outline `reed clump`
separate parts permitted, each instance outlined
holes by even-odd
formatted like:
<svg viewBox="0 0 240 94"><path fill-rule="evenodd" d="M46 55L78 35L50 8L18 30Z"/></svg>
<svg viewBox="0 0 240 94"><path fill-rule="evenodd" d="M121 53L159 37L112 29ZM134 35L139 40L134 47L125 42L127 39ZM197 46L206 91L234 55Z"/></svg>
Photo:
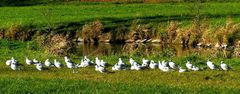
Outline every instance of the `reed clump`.
<svg viewBox="0 0 240 94"><path fill-rule="evenodd" d="M57 54L57 55L61 54L59 55L66 53L71 47L71 42L66 38L67 37L60 34L55 34L57 35L52 36L49 40L48 48L46 49L49 53L53 54Z"/></svg>
<svg viewBox="0 0 240 94"><path fill-rule="evenodd" d="M175 40L177 36L178 23L175 21L171 21L167 28L168 39L168 43L172 43L174 39Z"/></svg>
<svg viewBox="0 0 240 94"><path fill-rule="evenodd" d="M118 42L123 42L127 40L128 38L128 36L125 36L129 34L129 28L127 26L121 25L122 26L118 26L114 32L112 33L112 37L113 41Z"/></svg>
<svg viewBox="0 0 240 94"><path fill-rule="evenodd" d="M1 32L1 37L4 38L11 40L20 40L24 41L27 40L31 40L33 33L30 28L29 30L27 27L23 27L22 25L18 24L13 24L15 25L11 25L9 29L5 30L5 29L0 30Z"/></svg>
<svg viewBox="0 0 240 94"><path fill-rule="evenodd" d="M83 33L81 34L83 39L84 39L85 42L97 42L99 40L101 33L102 35L103 29L103 24L98 20L93 22L92 22L84 25L81 32Z"/></svg>
<svg viewBox="0 0 240 94"><path fill-rule="evenodd" d="M18 34L22 31L22 29L20 25L11 25L11 28L10 26L9 30L6 31L5 36L6 38L12 40L16 40L18 38Z"/></svg>

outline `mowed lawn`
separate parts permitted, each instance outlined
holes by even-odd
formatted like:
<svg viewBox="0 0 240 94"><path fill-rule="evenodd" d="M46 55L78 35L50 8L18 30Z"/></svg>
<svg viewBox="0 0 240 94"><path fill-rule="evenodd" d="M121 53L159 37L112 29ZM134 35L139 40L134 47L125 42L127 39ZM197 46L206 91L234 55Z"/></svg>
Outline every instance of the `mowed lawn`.
<svg viewBox="0 0 240 94"><path fill-rule="evenodd" d="M132 22L132 20L141 19L145 19L145 23L150 23L154 22L156 23L163 22L167 22L170 20L178 20L183 22L191 22L193 18L192 15L194 15L197 10L194 8L195 4L193 3L171 3L149 4L124 4L102 3L81 3L76 2L72 3L67 3L51 4L30 6L14 7L0 7L0 27L8 27L14 24L27 25L45 26L49 23L57 25L60 24L64 24L75 23L84 24L87 22L95 20L101 20L106 24L110 26L118 25L120 23L124 24L128 24ZM216 24L224 24L225 20L228 16L233 17L234 21L239 22L240 12L240 3L202 3L200 6L200 13L206 18L208 18L211 23Z"/></svg>

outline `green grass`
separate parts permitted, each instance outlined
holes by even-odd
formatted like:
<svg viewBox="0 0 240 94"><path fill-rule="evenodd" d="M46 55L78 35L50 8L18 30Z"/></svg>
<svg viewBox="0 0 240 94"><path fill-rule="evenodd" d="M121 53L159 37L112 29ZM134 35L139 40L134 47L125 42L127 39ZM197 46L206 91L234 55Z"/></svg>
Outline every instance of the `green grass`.
<svg viewBox="0 0 240 94"><path fill-rule="evenodd" d="M36 70L34 65L27 66L24 62L25 56L43 61L47 58L49 58L52 60L55 58L59 60L63 63L63 56L55 56L44 53L38 46L34 46L35 44L34 42L30 42L12 41L1 40L0 42L1 46L0 50L1 54L0 61L0 92L4 93L16 93L21 94L32 93L36 93L40 94L45 93L53 93L57 94L72 93L89 93L93 94L98 93L102 94L111 93L118 93L122 94L131 93L137 94L142 93L159 93L190 94L194 93L199 94L199 93L204 94L220 94L233 93L238 94L240 91L240 64L239 66L240 58L232 58L228 59L224 58L214 58L212 59L215 63L219 65L220 60L224 60L228 64L233 67L234 70L227 71L215 70L214 71L207 69L203 71L195 72L178 73L177 71L173 72L166 73L162 72L158 69L152 70L148 69L141 71L129 71L131 70L112 72L110 67L106 68L112 73L102 74L95 71L94 67L82 68L77 69L77 73L72 73L72 70L65 68L59 69L53 68L49 68L40 72ZM196 65L205 67L206 58L195 55L191 55L187 56L177 57L172 57L173 61L182 66L184 66L186 60L191 60ZM20 71L13 71L4 64L6 60L12 57L12 56L19 60L20 63L23 64ZM120 56L128 65L128 60L130 56L124 55L114 55L110 56L99 56L106 61L111 65L115 64ZM159 60L168 59L170 58L158 56L147 56L148 59ZM70 57L74 62L79 63L82 56L71 55ZM140 62L141 58L146 56L132 55L131 57ZM92 60L96 56L91 56Z"/></svg>
<svg viewBox="0 0 240 94"><path fill-rule="evenodd" d="M0 83L2 84L0 86L1 87L1 90L0 90L2 93L18 93L18 94L35 93L40 94L41 93L65 94L65 93L91 93L91 94L96 94L96 93L105 94L105 93L120 93L120 94L128 94L130 93L133 94L138 94L138 93L164 93L178 94L192 94L192 93L200 94L200 93L204 94L208 93L208 94L218 94L221 93L221 94L224 94L224 93L234 93L236 94L239 93L239 87L234 87L237 86L237 84L239 84L239 82L236 83L228 83L229 81L201 80L201 84L198 83L193 83L191 81L182 82L182 78L180 78L180 82L176 82L176 81L179 81L179 79L177 78L176 77L182 77L182 76L185 76L185 74L182 74L181 76L176 76L175 79L176 80L175 82L170 82L170 81L164 80L161 77L164 76L167 77L166 75L162 75L161 73L158 72L156 72L154 74L159 73L158 75L154 75L158 77L158 76L161 76L159 78L154 77L154 79L160 79L153 84L148 84L147 82L154 82L152 81L153 78L149 78L153 76L143 77L144 79L141 79L142 77L138 75L133 74L133 76L138 76L139 78L130 76L130 77L124 77L125 78L125 80L129 78L131 82L132 81L131 83L125 83L125 82L113 83L114 82L104 81L104 80L99 80L99 81L85 80L81 78L76 78L76 79L62 79L62 78L41 79L41 78L36 78L36 77L26 77L26 78L13 77L2 77L0 78ZM100 75L100 77L99 78L101 79L101 76L102 78L112 80L113 77L109 77L107 75L116 76L116 75L108 74L97 74L97 75ZM145 83L136 84L135 82L144 80ZM123 76L128 76L128 75L117 76L119 78L123 78ZM175 85L169 85L167 82L168 82L172 84L174 83ZM183 83L191 83L191 85L187 85ZM148 75L145 75L146 73L143 74L142 72L141 75L148 76L149 74ZM35 73L40 75L42 75L42 73ZM206 85L203 85L202 83L207 83ZM81 74L75 74L75 75L80 75L81 76ZM74 76L74 74L70 75L70 76ZM217 84L217 85L211 85L211 84ZM223 83L228 83L228 84L223 84ZM162 83L165 81L165 84ZM130 79L134 79L134 81ZM188 80L192 80L192 79L188 79ZM221 86L221 85L225 85L225 86ZM94 75L96 77L96 74ZM168 75L171 75L171 74L168 74ZM192 77L192 78L195 78L195 77ZM117 80L117 79L114 79L114 80ZM129 74L128 72L127 74ZM189 74L188 76L190 76ZM203 77L202 79L204 79ZM229 86L231 86L230 88ZM199 76L199 75L196 75ZM148 81L145 81L148 80ZM233 84L233 85L230 85Z"/></svg>
<svg viewBox="0 0 240 94"><path fill-rule="evenodd" d="M8 27L14 24L19 24L25 26L34 25L39 27L46 26L46 23L50 22L56 26L60 25L69 26L74 25L81 26L87 22L99 19L104 22L106 27L112 27L117 26L121 24L130 25L132 21L138 19L142 19L142 23L159 23L161 22L166 23L170 20L179 20L184 25L189 24L192 19L192 12L190 12L190 8L191 10L193 5L192 3L172 3L150 4L124 4L102 3L62 3L58 4L37 5L33 6L13 7L0 7L0 27ZM240 4L236 2L234 3L202 3L203 7L201 11L203 15L205 15L213 25L216 24L224 24L227 16L232 16L234 21L239 22ZM46 12L48 17L42 15L43 11L45 14Z"/></svg>
<svg viewBox="0 0 240 94"><path fill-rule="evenodd" d="M2 70L0 77L1 88L1 92L12 93L17 93L15 92L24 93L44 93L48 92L55 93L75 93L79 92L86 93L101 93L99 94L108 93L155 93L185 93L189 94L196 93L208 93L212 94L221 93L238 93L240 89L239 84L239 71L230 71L226 72L220 71L210 71L190 72L181 74L177 72L164 73L157 69L155 70L133 71L123 71L112 73L107 74L103 74L96 72L91 68L78 69L78 73L74 74L68 69L65 68L60 70L58 69L52 69L39 72L28 66L28 70L17 71L13 71L7 68Z"/></svg>
<svg viewBox="0 0 240 94"><path fill-rule="evenodd" d="M29 41L14 41L0 40L0 50L1 54L0 59L0 93L16 93L20 94L33 93L84 93L99 93L103 94L110 93L132 93L136 94L143 93L176 93L191 94L196 93L209 94L220 94L218 93L228 94L233 93L238 94L240 91L240 58L211 58L218 66L220 61L223 60L228 64L235 70L227 71L214 70L216 71L207 70L196 72L189 72L181 74L177 72L163 73L158 69L154 70L132 71L128 70L104 74L95 71L93 67L77 69L77 73L73 75L72 70L65 68L62 69L50 68L41 72L37 71L34 66L28 66L24 63L25 57L34 58L43 61L49 58L52 60L56 58L63 63L63 56L55 56L44 52L35 42ZM59 25L66 26L77 26L74 28L78 28L87 22L99 19L104 23L105 27L113 28L122 24L126 25L130 25L133 20L139 19L143 23L149 23L156 24L161 22L166 24L171 19L180 21L182 26L186 26L189 25L192 19L192 13L189 12L189 6L193 5L190 3L182 3L142 4L123 4L101 3L62 3L58 4L38 5L33 6L15 7L0 7L0 27L7 28L14 24L19 24L25 26L33 25L39 28L46 26L47 20L57 28ZM204 3L202 13L209 18L210 23L216 26L225 24L226 17L230 15L235 22L240 22L239 16L240 10L240 3ZM116 60L120 57L127 63L129 58L132 57L140 62L141 58L145 57L149 59L158 60L169 59L169 57L162 57L167 55L152 55L148 56L136 54L129 55L98 56L112 65L116 63ZM186 60L190 60L195 64L199 66L206 67L205 63L208 58L192 54L187 56L175 57L170 57L173 61L182 66L184 66ZM5 60L15 57L23 66L20 71L12 71L9 67L5 66ZM70 53L70 57L74 62L79 63L82 56L78 56ZM48 12L49 9L51 17L47 19L41 15L42 12ZM90 58L94 59L95 55ZM108 66L108 70L112 69Z"/></svg>

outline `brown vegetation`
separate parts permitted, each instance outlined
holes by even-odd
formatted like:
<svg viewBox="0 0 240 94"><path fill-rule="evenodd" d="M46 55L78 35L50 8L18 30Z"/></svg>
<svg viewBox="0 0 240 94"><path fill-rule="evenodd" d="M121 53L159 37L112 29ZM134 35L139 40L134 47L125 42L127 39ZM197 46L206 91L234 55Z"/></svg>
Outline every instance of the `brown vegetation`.
<svg viewBox="0 0 240 94"><path fill-rule="evenodd" d="M128 27L124 26L121 26L117 27L117 28L113 34L112 33L113 36L112 37L113 41L122 42L126 41L128 38L128 36L125 36L129 34L129 32Z"/></svg>
<svg viewBox="0 0 240 94"><path fill-rule="evenodd" d="M238 33L240 34L239 29L239 24L234 23L230 18L227 21L225 26L220 26L216 28L211 27L208 23L208 21L201 22L201 24L193 24L192 26L188 27L180 27L177 21L170 21L168 26L167 27L163 25L160 24L156 27L150 24L141 24L136 21L134 21L128 29L126 26L120 26L114 31L112 31L105 33L102 32L103 28L103 26L100 21L93 22L89 24L84 25L81 33L83 38L86 42L108 42L112 41L113 42L117 41L134 42L154 42L181 44L185 46L191 45L194 46L198 45L199 46L214 46L217 42L220 46L225 44L230 45L234 45L234 43L240 39L240 37Z"/></svg>
<svg viewBox="0 0 240 94"><path fill-rule="evenodd" d="M56 35L55 35L52 37L51 37L49 45L49 52L55 54L63 54L65 52L71 47L70 42L65 36L58 34Z"/></svg>
<svg viewBox="0 0 240 94"><path fill-rule="evenodd" d="M12 40L30 40L32 38L31 35L32 34L31 30L24 30L24 26L23 28L22 26L18 24L16 25L12 25L8 30L2 29L0 31L1 38L4 38Z"/></svg>
<svg viewBox="0 0 240 94"><path fill-rule="evenodd" d="M172 41L176 39L178 26L176 21L171 21L167 29L168 35L168 43L172 43Z"/></svg>
<svg viewBox="0 0 240 94"><path fill-rule="evenodd" d="M201 22L200 26L197 23L187 27L181 27L177 21L170 21L168 25L159 24L157 27L151 24L144 24L140 23L136 20L132 22L131 26L120 26L115 29L112 29L108 31L104 30L104 26L99 20L85 24L82 29L75 32L70 32L66 31L62 32L57 32L52 29L48 29L52 32L44 32L44 30L34 30L25 28L20 25L12 25L9 29L5 29L1 28L0 31L0 38L3 39L3 38L11 40L28 40L33 39L37 41L42 48L46 49L47 52L55 54L62 54L66 52L71 46L71 41L77 38L80 38L84 40L84 42L92 42L90 43L97 42L153 42L173 44L181 44L184 46L190 46L188 45L208 47L213 46L220 47L224 45L231 46L235 45L236 47L239 46L240 36L240 24L235 22L229 17L224 26L212 27L207 21Z"/></svg>
<svg viewBox="0 0 240 94"><path fill-rule="evenodd" d="M83 39L84 39L85 42L98 42L99 39L101 34L102 34L103 28L103 24L99 21L95 21L88 24L85 24L83 27L81 32L83 32L81 34Z"/></svg>

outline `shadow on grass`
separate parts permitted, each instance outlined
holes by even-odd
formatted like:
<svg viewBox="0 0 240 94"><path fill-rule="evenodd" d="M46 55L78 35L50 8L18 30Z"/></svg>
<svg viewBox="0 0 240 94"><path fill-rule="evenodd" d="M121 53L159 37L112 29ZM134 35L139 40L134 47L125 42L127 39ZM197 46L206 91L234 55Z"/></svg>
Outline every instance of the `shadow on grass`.
<svg viewBox="0 0 240 94"><path fill-rule="evenodd" d="M97 19L100 20L104 25L104 32L112 31L113 30L119 26L121 25L121 26L123 25L127 27L131 25L133 20L140 20L140 22L138 23L144 24L153 23L158 24L160 22L167 22L172 20L177 21L191 21L194 17L194 15L177 15L169 16L157 15L157 16L139 17L128 17L124 18L106 17L101 18ZM87 19L81 22L77 22L63 23L59 23L55 29L55 31L62 32L66 32L64 31L71 32L75 32L75 31L80 29L81 31L81 27L85 24L89 22L91 22L95 20L93 19ZM225 14L219 15L209 14L205 14L201 16L209 19L226 18L228 16L230 16L234 18L239 17L240 17L240 14Z"/></svg>

